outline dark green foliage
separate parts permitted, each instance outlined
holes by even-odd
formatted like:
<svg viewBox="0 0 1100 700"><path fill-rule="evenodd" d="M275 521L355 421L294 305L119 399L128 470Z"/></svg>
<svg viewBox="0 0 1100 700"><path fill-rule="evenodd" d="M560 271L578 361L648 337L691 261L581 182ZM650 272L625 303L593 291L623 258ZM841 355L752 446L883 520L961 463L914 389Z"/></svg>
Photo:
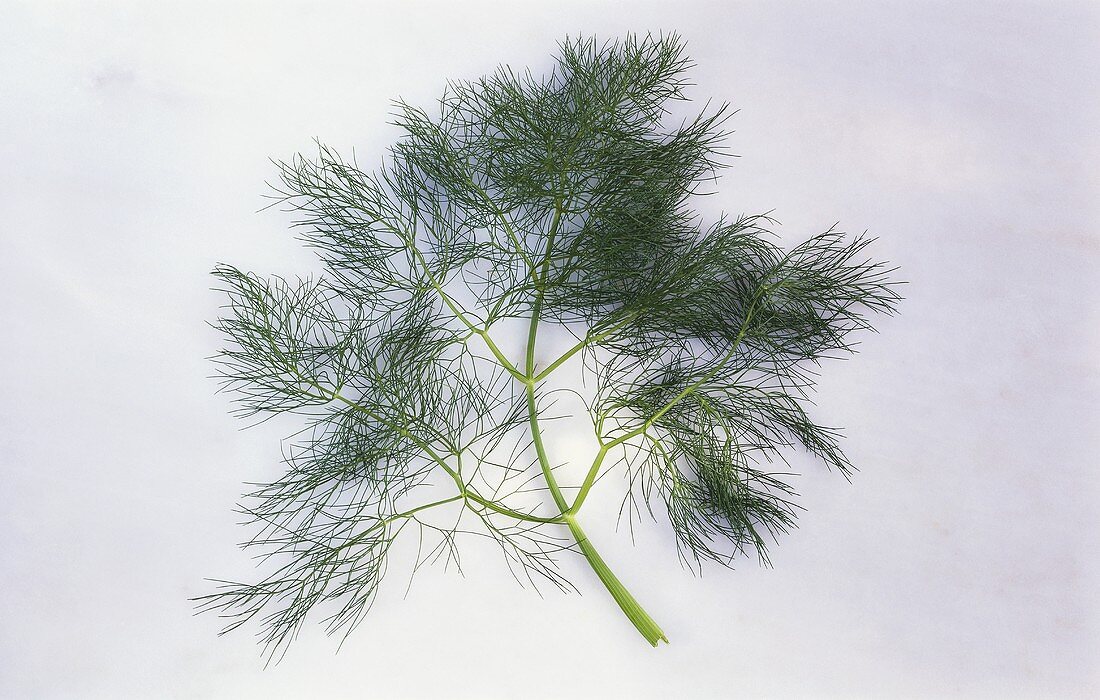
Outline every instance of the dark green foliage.
<svg viewBox="0 0 1100 700"><path fill-rule="evenodd" d="M836 432L813 423L802 407L819 360L851 351L851 332L869 328L866 313L892 311L898 298L883 266L863 258L868 241L829 230L786 252L773 241L767 216L745 216L704 226L686 204L723 166L724 106L669 127L668 106L684 97L686 58L677 36L648 37L604 44L588 39L565 41L552 74L539 78L505 69L473 83L452 83L432 114L399 102L396 120L406 133L380 168L370 174L327 148L280 165L279 200L296 212L300 234L326 261L326 273L317 281L264 280L225 265L215 271L230 301L218 326L228 341L218 360L225 388L235 392L243 414L301 413L310 417L309 437L289 447L286 476L253 492L243 510L261 531L250 543L277 569L258 585L233 584L200 600L233 619L231 628L257 617L273 654L295 635L307 613L324 603L331 631L351 629L373 601L394 537L409 528L419 533L423 561L459 562L456 542L469 533L494 538L518 580L570 586L558 571L558 553L578 546L628 616L653 645L665 637L597 555L574 518L596 480L608 469L622 468L630 479L625 503L632 515L644 510L671 522L686 563L729 562L739 553L753 552L766 562L769 541L792 526L797 507L781 466L784 448L800 445L846 475L852 468L838 446ZM568 503L542 440L553 371L575 356L583 363L598 454ZM536 367L534 346L540 321L561 324L579 341L547 367ZM511 318L527 324L527 359L510 358L494 340Z"/></svg>

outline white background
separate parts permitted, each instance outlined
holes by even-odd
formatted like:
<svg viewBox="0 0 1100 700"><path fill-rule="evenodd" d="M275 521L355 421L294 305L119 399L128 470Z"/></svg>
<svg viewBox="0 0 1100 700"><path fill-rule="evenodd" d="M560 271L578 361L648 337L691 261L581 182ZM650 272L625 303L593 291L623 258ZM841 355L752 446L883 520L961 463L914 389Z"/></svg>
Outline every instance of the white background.
<svg viewBox="0 0 1100 700"><path fill-rule="evenodd" d="M1100 692L1097 519L1100 380L1097 87L1100 11L1091 3L440 3L8 3L0 5L0 625L0 697L718 698L723 697L1096 697ZM614 529L615 487L605 486L585 523L611 564L670 636L672 644L653 651L641 641L580 561L565 564L585 595L537 594L515 586L493 553L473 548L464 578L435 568L420 576L406 599L397 574L362 627L341 648L311 624L281 664L265 670L249 632L218 638L216 618L193 615L188 598L206 591L204 576L249 576L232 507L247 482L275 476L284 423L242 432L209 377L217 338L207 326L219 303L207 274L217 260L288 275L314 266L277 211L258 214L272 157L287 158L315 138L375 160L396 134L386 123L393 96L428 106L449 78L475 78L502 62L544 70L559 38L581 32L609 38L630 31L679 30L696 62L694 98L728 100L739 109L729 147L741 156L702 211L774 212L790 242L832 225L880 237L872 252L901 266L906 301L852 361L826 366L814 416L847 429L847 451L861 470L851 484L800 458L801 527L773 549L773 570L745 561L735 571L707 570L700 580L680 568L668 537L647 531L636 546Z"/></svg>

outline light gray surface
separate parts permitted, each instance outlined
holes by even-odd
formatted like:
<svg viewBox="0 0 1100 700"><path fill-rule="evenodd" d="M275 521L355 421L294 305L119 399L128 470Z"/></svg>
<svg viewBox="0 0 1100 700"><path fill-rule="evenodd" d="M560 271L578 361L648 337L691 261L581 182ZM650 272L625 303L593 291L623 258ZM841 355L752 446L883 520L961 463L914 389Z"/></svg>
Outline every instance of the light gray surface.
<svg viewBox="0 0 1100 700"><path fill-rule="evenodd" d="M1100 694L1097 535L1100 378L1097 96L1098 13L1096 4L676 3L362 3L306 5L7 2L0 9L0 398L0 697L710 698L715 697L1094 697ZM291 275L314 265L277 213L256 214L273 158L309 148L312 136L374 160L396 133L383 125L393 96L426 105L450 78L473 78L502 62L541 68L566 32L611 36L644 29L680 31L696 61L694 97L727 99L740 109L730 147L742 156L704 211L773 212L791 241L832 225L879 236L874 252L901 265L907 299L853 361L826 366L816 417L847 427L849 455L862 469L850 485L801 459L802 527L775 547L772 571L746 561L736 572L710 570L699 580L680 569L668 538L647 530L636 547L612 532L615 497L605 488L586 521L592 537L674 642L657 651L646 648L579 562L566 565L587 595L540 597L516 587L490 551L473 549L465 578L431 569L404 599L398 577L341 652L312 625L281 665L264 671L248 633L216 639L216 619L192 616L187 597L203 592L202 576L247 574L231 509L245 481L273 476L285 423L240 432L207 377L217 338L205 326L219 303L206 274L217 260Z"/></svg>

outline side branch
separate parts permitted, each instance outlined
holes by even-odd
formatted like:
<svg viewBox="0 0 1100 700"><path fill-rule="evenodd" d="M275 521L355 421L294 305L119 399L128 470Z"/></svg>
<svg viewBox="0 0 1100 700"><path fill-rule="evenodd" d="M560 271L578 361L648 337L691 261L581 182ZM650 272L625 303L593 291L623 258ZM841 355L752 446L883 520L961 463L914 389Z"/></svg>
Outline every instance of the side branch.
<svg viewBox="0 0 1100 700"><path fill-rule="evenodd" d="M503 211L482 187L475 182L472 177L467 176L467 181L470 187L478 193L501 223L510 240L515 247L515 251L527 266L532 275L537 267L527 254L514 228Z"/></svg>
<svg viewBox="0 0 1100 700"><path fill-rule="evenodd" d="M481 495L469 485L464 482L459 474L426 442L402 427L388 420L367 408L335 391L324 388L316 383L303 378L304 381L321 393L320 397L340 401L389 427L411 441L427 454L430 459L438 465L452 478L459 490L459 495L423 507L424 508L460 499L465 500L468 508L471 501L496 512L522 521L541 523L560 523L564 521L561 516L547 518L524 513L511 509Z"/></svg>
<svg viewBox="0 0 1100 700"><path fill-rule="evenodd" d="M500 364L510 375L522 381L525 377L503 353L492 339L483 323L475 323L469 317L469 312L464 309L447 294L441 281L432 273L424 256L415 242L415 233L387 222L384 225L405 244L412 256L413 266L419 269L425 276L431 286L454 316L458 320L470 331L480 337Z"/></svg>
<svg viewBox="0 0 1100 700"><path fill-rule="evenodd" d="M566 512L571 514L576 512L581 507L597 478L608 451L638 436L643 435L669 411L687 397L694 393L717 375L735 356L746 334L760 299L770 286L765 284L760 287L755 294L743 321L729 351L708 371L698 380L688 385L647 419L642 424L622 435L602 444L581 486L573 503Z"/></svg>
<svg viewBox="0 0 1100 700"><path fill-rule="evenodd" d="M640 312L632 312L623 319L604 331L594 335L591 332L583 339L555 360L534 378L535 383L541 381L576 354L592 344L597 343L609 337L638 316Z"/></svg>

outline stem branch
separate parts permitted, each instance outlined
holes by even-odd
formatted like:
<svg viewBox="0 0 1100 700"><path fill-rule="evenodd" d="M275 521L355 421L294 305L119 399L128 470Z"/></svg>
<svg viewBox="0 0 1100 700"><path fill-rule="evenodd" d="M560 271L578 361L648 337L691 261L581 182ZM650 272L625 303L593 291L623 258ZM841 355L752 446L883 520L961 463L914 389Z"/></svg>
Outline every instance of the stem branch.
<svg viewBox="0 0 1100 700"><path fill-rule="evenodd" d="M586 560L623 612L648 643L655 647L661 641L668 642L666 635L613 573L588 538L574 516L578 505L569 508L554 475L545 449L539 424L536 397L536 387L539 382L570 357L583 348L583 344L566 353L543 372L536 374L535 355L538 326L542 307L543 295L542 289L553 248L553 243L562 217L562 207L558 203L549 234L546 253L536 280L536 294L532 309L528 337L525 371L525 385L529 422L534 445L544 478L564 521Z"/></svg>

